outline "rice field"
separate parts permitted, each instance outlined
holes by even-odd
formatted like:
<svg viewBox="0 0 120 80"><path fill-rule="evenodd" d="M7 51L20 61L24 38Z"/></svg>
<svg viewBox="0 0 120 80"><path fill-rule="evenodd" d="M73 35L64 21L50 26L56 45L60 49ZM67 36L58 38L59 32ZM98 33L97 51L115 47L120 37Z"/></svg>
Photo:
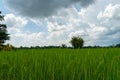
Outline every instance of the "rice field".
<svg viewBox="0 0 120 80"><path fill-rule="evenodd" d="M120 80L120 48L98 48L94 49L24 49L13 51L4 51L0 52L0 80Z"/></svg>

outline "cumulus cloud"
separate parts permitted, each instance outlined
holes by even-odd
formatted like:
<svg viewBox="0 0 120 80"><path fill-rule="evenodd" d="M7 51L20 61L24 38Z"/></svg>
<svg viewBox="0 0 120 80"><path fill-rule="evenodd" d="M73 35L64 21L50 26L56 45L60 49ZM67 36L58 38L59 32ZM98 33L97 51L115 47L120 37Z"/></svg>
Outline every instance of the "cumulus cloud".
<svg viewBox="0 0 120 80"><path fill-rule="evenodd" d="M100 20L102 26L105 26L109 31L108 30L107 35L111 35L116 34L120 31L120 26L119 28L120 22L119 24L120 16L120 4L114 4L116 5L110 4L108 5L107 6L104 11L102 11L98 14L97 18L99 19L97 20Z"/></svg>
<svg viewBox="0 0 120 80"><path fill-rule="evenodd" d="M103 19L101 18L108 19L120 19L120 4L112 5L114 4L109 4L104 11L100 12L97 17L99 18L97 19Z"/></svg>
<svg viewBox="0 0 120 80"><path fill-rule="evenodd" d="M28 21L26 19L19 16L15 16L14 14L8 14L4 17L5 21L5 22L9 28L12 27L16 28L17 27L22 27L26 25Z"/></svg>
<svg viewBox="0 0 120 80"><path fill-rule="evenodd" d="M12 34L11 36L11 40L7 42L10 43L15 46L17 47L24 46L28 46L28 47L32 46L36 46L40 44L41 45L47 45L45 43L46 41L44 37L44 33L40 32L36 33L31 33L31 34L24 32L23 34L21 31L15 34Z"/></svg>
<svg viewBox="0 0 120 80"><path fill-rule="evenodd" d="M46 17L51 16L53 14L58 13L56 12L60 10L60 9L68 7L72 5L73 4L78 2L82 7L85 7L89 5L90 4L94 3L95 0L30 0L32 1L28 0L4 0L4 2L10 10L12 10L17 13L24 16L33 17L31 18Z"/></svg>
<svg viewBox="0 0 120 80"><path fill-rule="evenodd" d="M49 32L62 31L66 30L67 28L65 25L56 21L54 22L50 22L48 21L47 25L48 23L48 30Z"/></svg>
<svg viewBox="0 0 120 80"><path fill-rule="evenodd" d="M14 15L15 14L9 13L11 14L6 14L5 18L4 16L5 22L6 26L7 24L8 29L8 33L11 34L10 36L13 34L19 33L20 32L20 28L23 28L28 22L28 20L22 17Z"/></svg>

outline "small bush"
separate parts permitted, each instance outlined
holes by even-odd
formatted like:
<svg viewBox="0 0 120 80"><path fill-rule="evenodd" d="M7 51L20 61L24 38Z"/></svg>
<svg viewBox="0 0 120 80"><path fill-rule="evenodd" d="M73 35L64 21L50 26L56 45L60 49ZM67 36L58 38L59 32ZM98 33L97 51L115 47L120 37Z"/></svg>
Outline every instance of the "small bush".
<svg viewBox="0 0 120 80"><path fill-rule="evenodd" d="M13 49L14 47L12 45L8 44L5 46L4 46L3 50L8 51L14 50Z"/></svg>
<svg viewBox="0 0 120 80"><path fill-rule="evenodd" d="M0 52L1 50L6 51L10 51L14 49L14 47L12 45L8 44L7 45L1 46L0 47Z"/></svg>
<svg viewBox="0 0 120 80"><path fill-rule="evenodd" d="M0 45L0 51L3 50L3 46Z"/></svg>

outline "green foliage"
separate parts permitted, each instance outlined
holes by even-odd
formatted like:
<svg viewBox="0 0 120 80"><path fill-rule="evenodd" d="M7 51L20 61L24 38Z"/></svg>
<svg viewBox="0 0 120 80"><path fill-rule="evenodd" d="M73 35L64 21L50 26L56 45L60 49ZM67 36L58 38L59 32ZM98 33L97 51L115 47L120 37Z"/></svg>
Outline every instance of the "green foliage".
<svg viewBox="0 0 120 80"><path fill-rule="evenodd" d="M15 49L12 45L8 44L6 45L4 45L0 46L0 51L10 51L14 49Z"/></svg>
<svg viewBox="0 0 120 80"><path fill-rule="evenodd" d="M0 52L3 48L4 47L0 45Z"/></svg>
<svg viewBox="0 0 120 80"><path fill-rule="evenodd" d="M14 47L12 45L8 44L4 46L3 49L5 51L10 51L14 49Z"/></svg>
<svg viewBox="0 0 120 80"><path fill-rule="evenodd" d="M0 79L3 80L120 80L120 75L119 77L120 71L120 49L118 48L103 48L100 49L25 49L13 51L4 52L0 52Z"/></svg>
<svg viewBox="0 0 120 80"><path fill-rule="evenodd" d="M62 48L66 48L68 47L64 44L62 44L61 46Z"/></svg>
<svg viewBox="0 0 120 80"><path fill-rule="evenodd" d="M115 46L115 47L119 47L120 49L120 43Z"/></svg>
<svg viewBox="0 0 120 80"><path fill-rule="evenodd" d="M9 39L10 38L8 33L7 32L7 26L4 24L0 24L0 44L3 45L7 39L8 41ZM4 20L4 16L1 15L1 10L0 12L0 21Z"/></svg>
<svg viewBox="0 0 120 80"><path fill-rule="evenodd" d="M80 37L72 37L71 42L70 40L71 45L75 48L82 48L84 44L84 40Z"/></svg>

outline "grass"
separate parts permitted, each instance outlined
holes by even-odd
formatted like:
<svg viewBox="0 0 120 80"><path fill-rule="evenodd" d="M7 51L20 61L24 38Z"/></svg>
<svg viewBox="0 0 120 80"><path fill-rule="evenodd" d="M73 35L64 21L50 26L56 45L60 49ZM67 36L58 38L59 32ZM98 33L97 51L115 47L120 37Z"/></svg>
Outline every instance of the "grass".
<svg viewBox="0 0 120 80"><path fill-rule="evenodd" d="M120 48L101 48L96 49L54 49L30 49L5 52L0 52L0 80L120 80Z"/></svg>

